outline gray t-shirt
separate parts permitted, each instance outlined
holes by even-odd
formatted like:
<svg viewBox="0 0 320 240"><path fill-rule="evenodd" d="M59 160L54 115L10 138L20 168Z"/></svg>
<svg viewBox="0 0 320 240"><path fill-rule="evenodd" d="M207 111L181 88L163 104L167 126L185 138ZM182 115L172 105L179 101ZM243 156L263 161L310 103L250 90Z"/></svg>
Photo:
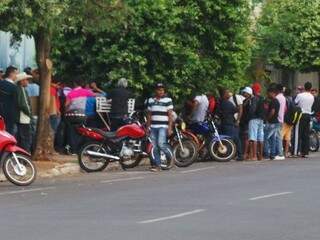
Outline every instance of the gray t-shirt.
<svg viewBox="0 0 320 240"><path fill-rule="evenodd" d="M196 108L193 112L191 116L191 123L202 122L205 120L206 114L209 106L209 102L207 96L205 95L198 95L200 96L196 96L194 100L198 102L198 104Z"/></svg>

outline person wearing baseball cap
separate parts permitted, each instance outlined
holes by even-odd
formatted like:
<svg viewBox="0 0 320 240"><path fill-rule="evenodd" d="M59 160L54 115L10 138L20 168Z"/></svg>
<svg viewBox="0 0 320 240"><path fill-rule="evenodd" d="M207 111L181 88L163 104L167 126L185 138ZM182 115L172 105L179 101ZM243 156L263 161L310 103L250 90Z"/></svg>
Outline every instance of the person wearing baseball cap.
<svg viewBox="0 0 320 240"><path fill-rule="evenodd" d="M154 172L159 172L161 169L161 161L160 157L161 151L165 154L167 158L172 158L172 153L168 144L167 143L167 137L172 134L173 116L173 106L172 99L166 96L164 83L156 83L154 87L155 87L155 96L148 99L147 104L148 113L147 118L147 129L150 129L151 138L154 149L154 158L151 159L152 163L152 167L150 170Z"/></svg>
<svg viewBox="0 0 320 240"><path fill-rule="evenodd" d="M244 160L248 160L249 158L249 148L248 131L249 117L251 100L253 96L253 91L251 87L246 87L241 90L241 94L243 95L245 99L243 101L243 112L242 117L241 117L239 126L240 128L240 136L242 143L243 150L243 154Z"/></svg>
<svg viewBox="0 0 320 240"><path fill-rule="evenodd" d="M17 98L18 116L17 121L18 131L17 135L18 145L24 149L30 152L31 151L32 141L32 134L31 123L32 115L30 99L27 92L25 88L28 86L28 79L32 79L32 76L27 74L24 72L17 74L15 82L17 85Z"/></svg>

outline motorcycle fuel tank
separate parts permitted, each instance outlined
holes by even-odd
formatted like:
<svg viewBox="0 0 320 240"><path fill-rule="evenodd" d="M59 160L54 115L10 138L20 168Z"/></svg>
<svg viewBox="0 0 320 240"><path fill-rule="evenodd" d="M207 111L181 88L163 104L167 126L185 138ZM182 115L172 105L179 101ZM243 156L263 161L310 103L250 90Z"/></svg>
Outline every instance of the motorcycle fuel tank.
<svg viewBox="0 0 320 240"><path fill-rule="evenodd" d="M130 124L122 127L117 130L116 135L118 138L127 137L135 139L144 137L145 135L145 130L140 126L136 124Z"/></svg>

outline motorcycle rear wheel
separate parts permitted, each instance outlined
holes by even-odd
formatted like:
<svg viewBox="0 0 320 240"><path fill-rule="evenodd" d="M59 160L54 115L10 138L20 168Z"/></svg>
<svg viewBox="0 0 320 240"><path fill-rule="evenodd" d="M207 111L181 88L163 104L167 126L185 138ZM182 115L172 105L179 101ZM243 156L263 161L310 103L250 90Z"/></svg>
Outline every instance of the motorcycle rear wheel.
<svg viewBox="0 0 320 240"><path fill-rule="evenodd" d="M320 142L318 136L318 135L315 131L311 131L309 137L310 147L309 147L311 152L316 152L318 151L320 146Z"/></svg>
<svg viewBox="0 0 320 240"><path fill-rule="evenodd" d="M78 159L80 167L86 172L90 173L91 172L99 172L104 170L108 165L110 161L109 159L101 157L90 156L86 153L88 150L106 154L107 153L107 149L99 142L89 142L85 144L84 144L78 154Z"/></svg>
<svg viewBox="0 0 320 240"><path fill-rule="evenodd" d="M36 177L36 169L34 165L29 157L22 154L18 154L18 153L15 154L17 159L22 166L22 172L18 173L19 169L12 153L9 153L5 158L3 164L3 172L7 179L12 183L18 186L27 186L34 182L34 181Z"/></svg>
<svg viewBox="0 0 320 240"><path fill-rule="evenodd" d="M127 169L133 168L137 167L140 163L142 161L143 157L141 154L138 154L133 157L133 158L121 160L121 162L122 168Z"/></svg>
<svg viewBox="0 0 320 240"><path fill-rule="evenodd" d="M193 164L196 160L198 156L198 152L197 145L191 140L187 139L183 139L182 142L182 146L183 144L184 152L182 149L179 142L174 143L173 148L173 153L175 161L175 165L178 167L187 167Z"/></svg>

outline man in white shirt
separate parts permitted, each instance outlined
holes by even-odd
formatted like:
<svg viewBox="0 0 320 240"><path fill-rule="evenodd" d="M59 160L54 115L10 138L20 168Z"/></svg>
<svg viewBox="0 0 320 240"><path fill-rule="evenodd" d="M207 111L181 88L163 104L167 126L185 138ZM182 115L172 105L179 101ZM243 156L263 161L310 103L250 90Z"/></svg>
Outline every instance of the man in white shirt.
<svg viewBox="0 0 320 240"><path fill-rule="evenodd" d="M302 112L302 115L300 120L297 124L296 128L300 129L299 130L298 136L296 136L296 141L300 142L301 143L301 147L300 151L302 157L308 157L309 151L309 144L310 124L310 120L312 112L312 108L314 101L314 97L311 93L312 85L310 82L306 82L304 86L305 90L304 92L298 94L295 99L294 101L297 106L301 108ZM297 149L296 152L297 154Z"/></svg>
<svg viewBox="0 0 320 240"><path fill-rule="evenodd" d="M190 123L192 124L202 122L204 121L206 116L209 105L209 103L208 99L206 95L202 94L203 95L199 95L194 98L192 104L192 112L190 118Z"/></svg>
<svg viewBox="0 0 320 240"><path fill-rule="evenodd" d="M241 116L242 118L243 108L243 103L245 99L245 97L241 95L236 94L232 94L234 95L230 96L229 101L232 103L238 108L238 112L234 115L236 121L236 125L238 126L240 122Z"/></svg>

